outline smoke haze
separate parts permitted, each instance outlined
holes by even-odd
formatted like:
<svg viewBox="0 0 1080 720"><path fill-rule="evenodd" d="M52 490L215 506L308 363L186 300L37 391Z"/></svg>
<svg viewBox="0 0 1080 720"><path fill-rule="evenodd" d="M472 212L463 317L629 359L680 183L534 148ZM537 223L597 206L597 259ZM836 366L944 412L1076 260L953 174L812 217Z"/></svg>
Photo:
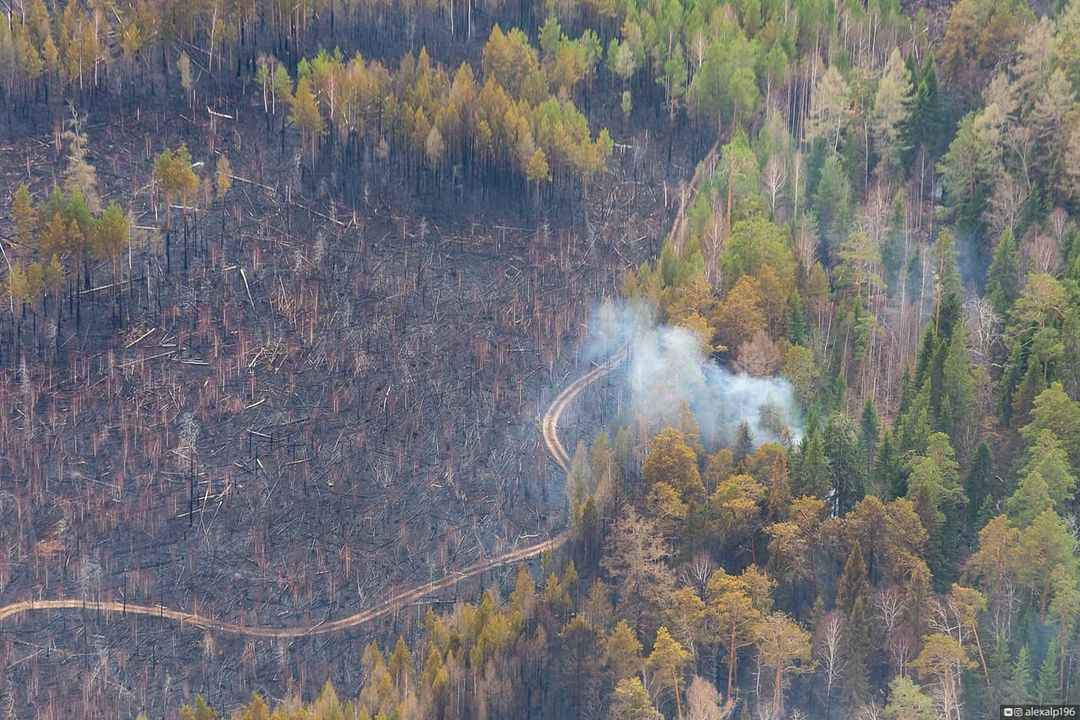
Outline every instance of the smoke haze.
<svg viewBox="0 0 1080 720"><path fill-rule="evenodd" d="M739 422L746 421L751 429L755 445L770 441L783 441L784 425L790 433L788 439L797 442L802 432L801 414L791 384L782 377L764 378L732 372L705 354L701 338L683 327L653 324L653 309L641 304L605 304L595 311L589 327L588 357L593 360L605 359L624 345L631 349L626 379L632 412L643 419L651 431L667 425L677 426L684 404L692 410L700 429L702 442L707 449L733 445Z"/></svg>

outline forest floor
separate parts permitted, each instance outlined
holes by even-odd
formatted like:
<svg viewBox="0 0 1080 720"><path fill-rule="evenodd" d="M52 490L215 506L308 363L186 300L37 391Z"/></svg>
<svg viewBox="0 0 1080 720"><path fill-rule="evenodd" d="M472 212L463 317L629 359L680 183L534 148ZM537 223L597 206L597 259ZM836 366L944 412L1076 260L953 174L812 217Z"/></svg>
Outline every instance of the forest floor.
<svg viewBox="0 0 1080 720"><path fill-rule="evenodd" d="M656 158L666 149L633 136L589 195L584 222L561 228L504 208L513 203L412 197L399 188L378 188L360 209L306 199L300 163L291 155L275 157L257 117L213 133L199 117L181 123L146 111L135 118L115 114L88 128L104 196L130 204L140 227L160 227L164 214L147 193L154 154L186 140L209 176L211 146L228 152L238 179L225 207L213 203L199 213L185 262L179 215L175 215L166 271L160 232L148 230L125 267L127 326L115 333L108 323L109 283L101 271L83 299L81 328L66 315L57 332L43 322L38 341L10 352L0 373L0 474L11 480L0 494L0 605L45 598L177 608L237 625L309 626L374 606L404 589L542 541L566 522L561 473L541 443L540 415L554 393L584 367L578 351L591 309L601 297L613 295L625 269L655 251L679 198L662 190L690 170ZM24 615L0 625L3 705L44 718L100 715L101 701L120 718L142 711L160 715L197 691L228 707L256 688L278 698L329 678L355 688L360 654L375 632L409 631L400 614L388 625L336 635L257 639L89 611ZM51 184L60 156L51 136L23 138L4 147L3 187L28 178L40 198ZM611 388L598 381L567 416L593 423L612 404Z"/></svg>
<svg viewBox="0 0 1080 720"><path fill-rule="evenodd" d="M400 612L407 604L421 602L426 598L456 587L460 583L501 567L522 562L562 547L569 538L569 530L563 530L542 541L503 553L464 568L453 570L437 579L414 586L389 598L376 606L348 616L311 625L291 626L240 625L221 621L195 613L173 609L163 604L154 607L118 601L63 599L28 600L13 603L0 607L0 621L28 613L77 610L93 614L119 613L125 616L148 616L235 635L268 638L291 638L332 633L354 629L391 614ZM558 423L564 411L586 387L619 368L626 359L626 348L622 348L612 356L572 382L553 400L541 422L543 443L547 452L565 474L570 472L572 459L558 435Z"/></svg>

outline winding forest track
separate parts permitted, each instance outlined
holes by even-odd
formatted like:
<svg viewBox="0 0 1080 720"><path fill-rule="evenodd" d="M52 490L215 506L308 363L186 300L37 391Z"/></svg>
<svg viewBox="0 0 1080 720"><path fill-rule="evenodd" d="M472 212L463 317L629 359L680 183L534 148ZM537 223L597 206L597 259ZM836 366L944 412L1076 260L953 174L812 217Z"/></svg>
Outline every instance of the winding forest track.
<svg viewBox="0 0 1080 720"><path fill-rule="evenodd" d="M344 617L311 625L284 627L243 625L214 619L197 613L173 609L161 605L151 606L112 601L87 601L71 599L36 600L19 601L0 607L0 622L22 614L52 610L86 610L96 612L154 616L206 629L253 637L288 638L326 634L355 628L395 612L410 603L496 568L519 563L564 545L570 537L568 529L541 542L501 554L447 574L440 579L421 584L396 594L375 607ZM630 350L625 345L606 360L572 382L557 395L541 420L542 439L549 453L562 470L569 475L572 459L558 436L558 421L563 411L585 387L609 373L627 359ZM695 197L703 177L714 169L720 145L719 140L698 164L680 204L670 235L676 241L683 231L685 210Z"/></svg>
<svg viewBox="0 0 1080 720"><path fill-rule="evenodd" d="M344 617L311 625L284 627L244 625L218 620L196 613L160 606L152 606L112 601L88 601L72 599L32 600L16 602L0 607L0 621L27 613L54 610L78 610L158 617L206 629L253 637L288 638L331 633L355 628L397 611L409 603L496 568L519 563L564 545L569 538L569 531L565 530L541 542L501 554L447 574L439 579L418 585L394 595L375 607ZM557 425L563 411L586 386L614 370L627 357L627 348L623 347L606 360L575 380L559 393L547 410L541 422L543 442L554 460L568 474L572 461L558 436Z"/></svg>

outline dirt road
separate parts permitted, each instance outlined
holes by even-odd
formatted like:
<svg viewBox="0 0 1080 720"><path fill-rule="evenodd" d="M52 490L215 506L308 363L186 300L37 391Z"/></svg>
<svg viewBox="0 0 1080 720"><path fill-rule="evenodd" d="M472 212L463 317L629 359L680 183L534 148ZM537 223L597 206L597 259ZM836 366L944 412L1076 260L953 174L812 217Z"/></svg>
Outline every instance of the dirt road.
<svg viewBox="0 0 1080 720"><path fill-rule="evenodd" d="M73 599L31 600L16 602L0 608L0 621L30 612L73 610L152 616L202 628L246 636L286 638L330 633L355 628L394 612L407 604L498 567L519 563L561 546L567 541L570 532L564 531L541 542L501 554L453 572L435 580L415 586L393 596L376 606L342 618L313 625L282 627L235 624L194 613L162 606L151 606L113 601L86 601ZM625 359L627 350L623 347L608 359L572 382L555 398L542 419L542 437L548 452L565 472L570 472L571 459L559 438L557 425L562 412L586 386L610 372Z"/></svg>

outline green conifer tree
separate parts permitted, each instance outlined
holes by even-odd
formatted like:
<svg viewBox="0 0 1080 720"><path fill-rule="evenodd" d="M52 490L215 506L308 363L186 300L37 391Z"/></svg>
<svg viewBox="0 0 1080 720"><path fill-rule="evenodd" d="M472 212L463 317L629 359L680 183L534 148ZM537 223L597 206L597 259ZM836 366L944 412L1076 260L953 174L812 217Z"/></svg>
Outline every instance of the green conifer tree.
<svg viewBox="0 0 1080 720"><path fill-rule="evenodd" d="M995 249L992 262L988 270L986 291L995 311L1003 321L1008 318L1014 304L1020 293L1020 278L1018 245L1011 228L1004 231Z"/></svg>

